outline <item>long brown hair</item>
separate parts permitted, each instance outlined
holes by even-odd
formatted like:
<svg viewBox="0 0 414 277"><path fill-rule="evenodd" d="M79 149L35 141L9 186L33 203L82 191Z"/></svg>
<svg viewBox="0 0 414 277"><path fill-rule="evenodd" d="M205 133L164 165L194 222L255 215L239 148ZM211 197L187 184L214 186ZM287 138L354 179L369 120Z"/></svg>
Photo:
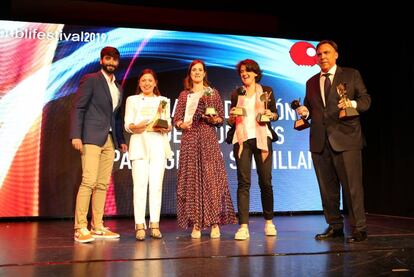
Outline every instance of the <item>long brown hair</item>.
<svg viewBox="0 0 414 277"><path fill-rule="evenodd" d="M137 86L136 90L136 94L140 94L142 91L139 85L141 77L146 74L151 74L153 77L156 83L155 88L154 86L153 92L155 95L160 96L161 94L161 93L158 88L158 79L156 73L152 69L146 68L140 74L138 78Z"/></svg>
<svg viewBox="0 0 414 277"><path fill-rule="evenodd" d="M203 79L203 85L207 87L209 84L207 76L206 66L204 62L201 60L196 59L198 60L193 60L191 64L189 66L187 72L187 74L183 82L185 91L186 90L190 90L189 91L193 88L193 82L190 75L193 66L199 63L201 64L204 70L205 74L204 78Z"/></svg>

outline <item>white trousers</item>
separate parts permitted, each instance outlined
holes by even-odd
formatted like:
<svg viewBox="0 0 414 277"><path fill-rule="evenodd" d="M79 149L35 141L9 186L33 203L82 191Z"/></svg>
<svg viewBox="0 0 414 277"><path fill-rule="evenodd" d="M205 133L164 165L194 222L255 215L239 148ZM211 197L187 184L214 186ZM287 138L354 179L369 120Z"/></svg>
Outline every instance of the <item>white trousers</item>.
<svg viewBox="0 0 414 277"><path fill-rule="evenodd" d="M162 186L166 163L165 151L163 144L163 137L159 133L153 132L147 132L146 137L147 143L145 144L147 156L143 159L132 160L133 193L134 213L135 224L144 224L146 229L145 214L147 203L147 188L149 188L149 206L150 222L156 223L159 222L160 218L162 195Z"/></svg>

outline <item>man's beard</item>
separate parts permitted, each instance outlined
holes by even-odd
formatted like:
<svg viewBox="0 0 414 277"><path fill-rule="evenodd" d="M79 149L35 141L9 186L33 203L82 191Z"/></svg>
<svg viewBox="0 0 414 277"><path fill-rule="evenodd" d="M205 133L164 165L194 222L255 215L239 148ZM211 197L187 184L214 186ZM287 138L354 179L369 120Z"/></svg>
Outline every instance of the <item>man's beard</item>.
<svg viewBox="0 0 414 277"><path fill-rule="evenodd" d="M114 73L117 67L113 65L102 65L102 69L107 73L110 74Z"/></svg>

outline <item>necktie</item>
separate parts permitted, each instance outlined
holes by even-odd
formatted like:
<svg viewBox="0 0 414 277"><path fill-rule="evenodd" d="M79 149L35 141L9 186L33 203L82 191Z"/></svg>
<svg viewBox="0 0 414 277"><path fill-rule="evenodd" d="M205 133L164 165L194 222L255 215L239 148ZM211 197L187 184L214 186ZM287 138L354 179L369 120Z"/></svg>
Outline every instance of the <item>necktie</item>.
<svg viewBox="0 0 414 277"><path fill-rule="evenodd" d="M325 105L327 102L328 97L331 87L331 81L329 77L332 74L328 73L324 73L326 74L321 74L325 77L324 86L324 91L325 101Z"/></svg>

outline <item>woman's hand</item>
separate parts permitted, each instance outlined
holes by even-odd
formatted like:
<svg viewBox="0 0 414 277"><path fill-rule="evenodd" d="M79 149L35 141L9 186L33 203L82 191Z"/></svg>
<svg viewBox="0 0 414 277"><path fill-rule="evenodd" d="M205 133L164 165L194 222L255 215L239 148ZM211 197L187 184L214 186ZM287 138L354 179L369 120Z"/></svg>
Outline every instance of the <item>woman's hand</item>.
<svg viewBox="0 0 414 277"><path fill-rule="evenodd" d="M277 120L278 116L277 113L273 113L271 110L267 109L266 108L264 114L270 118L270 120Z"/></svg>
<svg viewBox="0 0 414 277"><path fill-rule="evenodd" d="M207 116L203 115L203 119L207 122L214 125L222 122L222 121L221 117L217 115L213 115Z"/></svg>
<svg viewBox="0 0 414 277"><path fill-rule="evenodd" d="M168 128L163 128L153 127L153 131L155 132L159 132L160 133L165 134L171 131L172 130L172 126L170 125L168 125Z"/></svg>
<svg viewBox="0 0 414 277"><path fill-rule="evenodd" d="M145 131L150 122L149 120L144 120L138 123L139 124L134 124L132 123L128 126L131 131L135 134L139 134Z"/></svg>
<svg viewBox="0 0 414 277"><path fill-rule="evenodd" d="M186 122L180 121L175 125L179 128L183 130L190 129L192 124L191 120L190 122Z"/></svg>

